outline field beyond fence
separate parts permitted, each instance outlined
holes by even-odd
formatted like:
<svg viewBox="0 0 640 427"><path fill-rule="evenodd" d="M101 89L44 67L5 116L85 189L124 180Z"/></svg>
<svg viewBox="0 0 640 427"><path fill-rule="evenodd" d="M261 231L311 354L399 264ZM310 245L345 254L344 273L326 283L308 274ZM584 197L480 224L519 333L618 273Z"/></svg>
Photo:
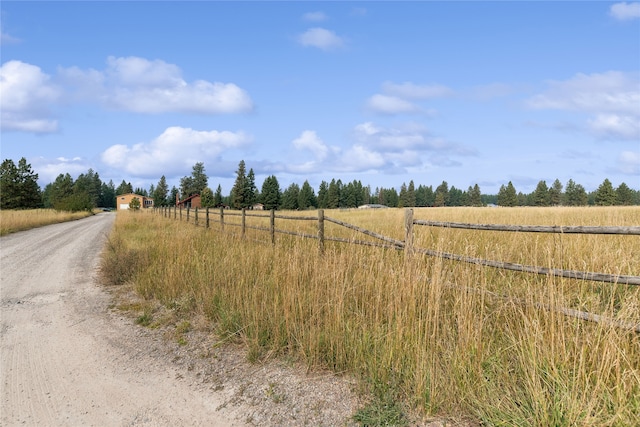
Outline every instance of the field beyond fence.
<svg viewBox="0 0 640 427"><path fill-rule="evenodd" d="M640 208L518 208L514 209L456 208L401 210L278 212L196 211L157 210L154 214L119 213L111 252L105 258L110 269L135 259L130 278L142 295L170 305L187 299L195 311L204 312L218 327L220 335L245 339L253 359L268 354L290 354L309 364L352 373L364 379L379 399L391 399L429 414L461 414L489 425L640 425L640 282Z"/></svg>

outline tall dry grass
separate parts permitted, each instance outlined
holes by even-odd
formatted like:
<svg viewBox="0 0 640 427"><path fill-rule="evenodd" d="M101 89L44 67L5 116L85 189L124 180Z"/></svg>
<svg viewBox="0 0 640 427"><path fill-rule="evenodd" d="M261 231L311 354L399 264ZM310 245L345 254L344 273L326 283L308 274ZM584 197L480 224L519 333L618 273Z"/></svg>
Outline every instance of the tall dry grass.
<svg viewBox="0 0 640 427"><path fill-rule="evenodd" d="M119 262L137 260L125 276L145 298L158 300L170 307L183 300L216 324L221 340L237 338L246 341L251 360L280 353L301 359L311 367L321 366L358 375L377 393L384 393L427 414L464 415L491 425L534 426L640 426L640 335L605 324L590 323L567 317L541 306L574 308L599 314L624 322L640 323L640 288L576 280L511 272L421 256L406 258L402 251L327 242L324 256L319 256L317 242L280 234L272 247L267 233L248 229L245 240L239 237L239 228L227 226L224 233L212 218L209 230L151 214L133 214L119 213L110 250L105 256L105 268L116 274ZM602 236L521 234L417 227L415 246L485 258L548 267L636 275L640 274L640 239L633 236ZM416 210L415 218L480 223L579 225L640 225L640 208L572 208L534 209L445 208ZM326 215L396 238L403 239L403 211L393 209L376 211L325 211ZM277 221L277 228L289 227L313 234L315 225L312 221L289 226ZM355 237L354 232L329 224L324 234Z"/></svg>
<svg viewBox="0 0 640 427"><path fill-rule="evenodd" d="M74 220L89 216L91 213L86 211L80 212L70 212L58 211L51 209L8 210L4 209L0 211L0 236L19 231L23 231L29 229L46 225Z"/></svg>

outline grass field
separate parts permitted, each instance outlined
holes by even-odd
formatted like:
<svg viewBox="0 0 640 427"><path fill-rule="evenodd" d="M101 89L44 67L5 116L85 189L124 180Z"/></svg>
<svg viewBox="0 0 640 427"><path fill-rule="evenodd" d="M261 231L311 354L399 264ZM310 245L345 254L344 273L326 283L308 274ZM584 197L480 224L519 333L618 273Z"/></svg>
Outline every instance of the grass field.
<svg viewBox="0 0 640 427"><path fill-rule="evenodd" d="M57 211L52 209L31 209L27 210L0 210L0 236L19 231L22 231L41 226L74 220L89 216L91 213L85 211L72 213L70 212Z"/></svg>
<svg viewBox="0 0 640 427"><path fill-rule="evenodd" d="M490 425L527 426L640 426L640 334L603 324L581 321L541 307L564 307L602 315L621 322L640 324L640 287L517 273L422 256L407 258L402 251L327 242L324 256L320 256L317 241L279 234L273 247L266 232L249 230L243 240L238 227L226 226L223 233L212 216L210 230L150 213L121 212L102 263L106 280L112 284L132 283L142 296L187 313L207 315L221 337L245 341L249 360L278 355L296 358L312 367L320 366L357 375L376 399L356 416L363 424L383 424L385 420L366 420L366 415L382 408L412 408L426 414L468 418ZM546 267L640 276L640 239L636 236L568 235L477 231L416 227L415 246L476 257ZM640 224L639 207L617 208L446 208L415 209L415 219L497 224L634 226ZM403 209L361 211L325 211L325 215L398 239L403 240ZM316 223L277 221L276 227L314 234ZM363 238L329 223L324 235ZM264 224L265 218L246 218L248 222ZM313 216L315 212L289 214Z"/></svg>

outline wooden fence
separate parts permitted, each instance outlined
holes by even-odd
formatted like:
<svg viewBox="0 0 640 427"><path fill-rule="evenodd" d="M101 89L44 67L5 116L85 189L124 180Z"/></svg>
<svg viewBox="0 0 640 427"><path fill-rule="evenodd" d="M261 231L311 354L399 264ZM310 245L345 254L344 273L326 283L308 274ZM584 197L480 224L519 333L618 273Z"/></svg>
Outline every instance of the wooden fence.
<svg viewBox="0 0 640 427"><path fill-rule="evenodd" d="M275 233L294 235L305 238L317 239L319 243L319 251L324 252L325 241L330 241L391 248L405 251L410 254L420 254L507 270L584 280L640 286L640 276L611 274L558 269L526 265L476 258L423 248L414 247L413 243L414 239L415 225L424 226L507 232L524 232L574 234L629 235L640 236L640 227L636 226L621 227L567 226L539 226L461 223L414 220L412 209L405 209L405 240L398 240L324 215L324 210L318 210L317 216L297 216L277 214L274 210L262 214L257 211L232 211L221 208L214 214L215 210L207 208L203 210L171 207L155 208L166 217L171 217L207 227L211 226L212 216L216 216L222 230L226 226L240 227L242 236L245 236L247 228L270 232L271 243L275 244ZM379 242L325 236L325 222L330 222L374 238ZM317 221L317 234L300 233L276 228L276 219L302 221ZM246 217L269 218L269 227L246 224ZM241 218L239 223L225 221L225 216L235 216Z"/></svg>
<svg viewBox="0 0 640 427"><path fill-rule="evenodd" d="M640 286L640 276L630 275L619 275L540 267L476 258L416 247L414 245L415 226L423 226L506 232L527 232L544 233L622 235L640 236L640 227L542 226L456 223L419 220L413 219L413 209L405 209L404 230L404 240L395 239L324 215L324 210L317 210L317 216L297 216L278 214L273 209L267 213L259 213L255 211L232 211L221 208L217 212L213 209L185 209L173 207L161 207L154 210L165 217L183 220L209 228L214 220L223 231L226 226L240 227L242 236L245 237L247 228L269 232L271 243L275 244L275 233L287 234L305 238L317 239L320 253L324 253L326 241L331 241L388 248L405 251L410 257L419 254L506 270L592 281L636 286ZM567 316L589 321L608 324L612 326L640 333L640 324L621 322L598 315L581 311L560 307L552 307L541 304L534 304L538 308L550 311L555 311ZM317 221L317 234L310 234L276 228L276 220ZM330 222L342 227L353 230L378 240L376 241L353 239L325 235L325 222ZM246 217L269 218L269 226L247 225ZM474 292L481 292L500 299L507 299L519 304L527 303L507 296L495 294L482 289L472 288ZM240 222L225 221L225 217L240 217Z"/></svg>

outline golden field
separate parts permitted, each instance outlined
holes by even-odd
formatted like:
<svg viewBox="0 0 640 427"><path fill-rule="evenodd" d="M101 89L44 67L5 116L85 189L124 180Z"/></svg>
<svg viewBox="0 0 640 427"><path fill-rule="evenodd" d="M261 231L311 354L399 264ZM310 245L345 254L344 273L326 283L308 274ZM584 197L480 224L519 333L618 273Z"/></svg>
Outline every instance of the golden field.
<svg viewBox="0 0 640 427"><path fill-rule="evenodd" d="M250 361L273 355L287 355L314 367L325 367L357 376L374 396L426 414L470 419L489 425L528 426L640 426L640 334L605 323L588 322L560 314L557 308L585 311L625 324L640 324L640 287L592 282L507 271L419 255L406 257L404 251L326 241L324 255L320 254L317 241L278 233L272 246L268 232L250 229L242 239L239 227L226 225L223 232L213 212L209 229L147 212L120 212L102 264L106 280L113 285L130 283L142 297L208 317L222 339L239 339L246 343ZM640 239L636 236L553 234L473 231L415 226L415 246L468 256L545 267L640 276ZM634 207L578 208L414 208L414 219L492 224L640 226L640 208ZM404 240L404 211L400 209L328 211L324 215L400 240ZM276 228L315 235L317 222L276 220ZM324 235L373 241L368 237L327 222ZM247 225L268 226L268 218L247 217ZM278 212L278 214L313 217L317 212ZM238 216L225 215L225 221L241 222Z"/></svg>
<svg viewBox="0 0 640 427"><path fill-rule="evenodd" d="M22 231L41 226L74 220L89 216L91 213L87 211L70 213L72 212L57 211L53 209L7 210L0 210L0 236L19 231Z"/></svg>

